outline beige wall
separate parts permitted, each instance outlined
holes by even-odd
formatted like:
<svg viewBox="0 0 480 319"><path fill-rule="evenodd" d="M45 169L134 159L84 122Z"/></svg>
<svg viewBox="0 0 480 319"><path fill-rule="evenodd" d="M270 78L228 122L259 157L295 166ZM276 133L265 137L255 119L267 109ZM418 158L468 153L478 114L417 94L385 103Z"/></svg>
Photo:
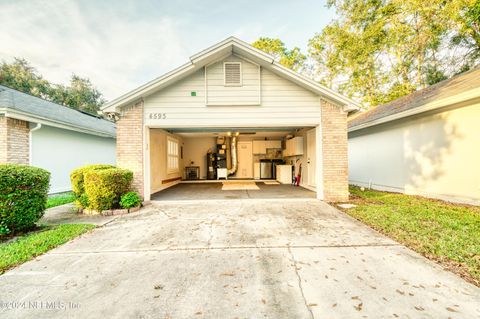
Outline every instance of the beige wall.
<svg viewBox="0 0 480 319"><path fill-rule="evenodd" d="M279 76L261 67L260 74L261 91L260 89L261 100L259 105L249 105L251 98L234 91L232 87L225 88L225 91L215 93L217 97L215 101L218 106L206 106L205 71L201 70L180 81L164 89L145 98L145 124L154 127L172 127L189 125L187 127L242 127L247 126L251 127L300 126L315 126L320 124L321 112L320 97L316 94L299 86L288 80ZM249 62L244 61L244 72L250 70L246 66ZM160 118L154 118L155 113L165 114ZM233 97L238 105L231 105ZM191 96L192 91L196 92L196 96Z"/></svg>
<svg viewBox="0 0 480 319"><path fill-rule="evenodd" d="M230 57L206 67L206 101L208 105L236 105L240 104L245 105L256 105L260 104L260 67L236 56L232 55ZM224 86L224 62L241 62L242 86Z"/></svg>
<svg viewBox="0 0 480 319"><path fill-rule="evenodd" d="M210 149L214 151L216 150L216 137L194 137L190 138L184 138L184 166L200 166L200 179L206 179L207 175L206 161L206 157L207 153ZM193 164L190 163L193 162Z"/></svg>
<svg viewBox="0 0 480 319"><path fill-rule="evenodd" d="M149 135L150 137L149 148L150 152L150 187L151 193L154 193L171 186L179 182L178 178L182 178L184 167L182 158L179 158L179 171L175 173L168 173L167 166L167 137L171 137L179 142L179 147L185 149L182 140L179 136L168 133L166 131L159 129L150 129ZM179 150L181 156L181 150Z"/></svg>
<svg viewBox="0 0 480 319"><path fill-rule="evenodd" d="M480 130L479 122L480 115L480 102L471 105L397 121L355 132L349 133L349 147L350 183L365 186L371 184L373 188L419 195L452 201L476 204L480 204Z"/></svg>

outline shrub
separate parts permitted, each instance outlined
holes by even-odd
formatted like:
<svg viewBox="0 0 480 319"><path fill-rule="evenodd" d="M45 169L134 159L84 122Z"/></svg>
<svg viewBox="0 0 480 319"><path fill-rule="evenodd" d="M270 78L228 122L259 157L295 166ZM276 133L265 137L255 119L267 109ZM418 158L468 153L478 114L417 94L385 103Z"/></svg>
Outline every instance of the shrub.
<svg viewBox="0 0 480 319"><path fill-rule="evenodd" d="M117 168L107 168L109 169L91 170L86 170L84 177L84 185L85 193L88 198L88 208L99 211L111 209L118 206L121 196L130 190L130 188L133 178L133 173L128 170Z"/></svg>
<svg viewBox="0 0 480 319"><path fill-rule="evenodd" d="M14 164L2 164L0 167L0 235L3 235L28 230L34 227L36 222L42 217L46 206L49 186L50 174L49 172L40 168Z"/></svg>
<svg viewBox="0 0 480 319"><path fill-rule="evenodd" d="M72 186L72 190L76 196L77 200L85 193L84 184L84 176L87 171L96 170L101 170L106 169L115 168L115 166L107 164L95 164L93 165L87 165L73 170L70 175L71 182ZM85 207L87 206L82 206Z"/></svg>
<svg viewBox="0 0 480 319"><path fill-rule="evenodd" d="M122 208L129 209L131 208L140 206L141 202L141 200L139 196L136 192L130 192L126 193L121 196L120 205Z"/></svg>

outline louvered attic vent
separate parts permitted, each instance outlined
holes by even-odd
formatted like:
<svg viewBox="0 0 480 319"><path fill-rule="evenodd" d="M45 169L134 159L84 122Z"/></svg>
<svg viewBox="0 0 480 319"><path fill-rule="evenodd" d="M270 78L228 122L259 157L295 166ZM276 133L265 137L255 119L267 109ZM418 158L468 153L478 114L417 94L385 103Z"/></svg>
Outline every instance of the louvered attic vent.
<svg viewBox="0 0 480 319"><path fill-rule="evenodd" d="M241 86L242 84L241 69L241 63L239 62L225 62L224 65L224 82L225 86Z"/></svg>

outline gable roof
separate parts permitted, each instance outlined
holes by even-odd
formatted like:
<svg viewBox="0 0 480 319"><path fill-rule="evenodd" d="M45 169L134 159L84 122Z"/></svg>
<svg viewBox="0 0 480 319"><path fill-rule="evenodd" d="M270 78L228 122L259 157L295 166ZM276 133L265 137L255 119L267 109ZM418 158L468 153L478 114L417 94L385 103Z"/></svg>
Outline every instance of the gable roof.
<svg viewBox="0 0 480 319"><path fill-rule="evenodd" d="M86 113L33 96L13 89L5 86L0 85L0 112L9 117L66 129L106 137L115 137L115 124L111 122Z"/></svg>
<svg viewBox="0 0 480 319"><path fill-rule="evenodd" d="M358 103L308 78L285 67L275 61L273 57L249 44L234 37L230 37L196 54L191 56L189 62L113 100L105 104L101 109L105 112L113 112L118 108L132 103L164 88L177 81L190 75L215 61L220 60L232 54L236 54L252 61L293 82L342 106L347 112L358 108Z"/></svg>
<svg viewBox="0 0 480 319"><path fill-rule="evenodd" d="M440 82L421 90L417 91L388 103L379 106L366 112L361 113L354 117L348 122L349 132L384 123L409 116L421 113L475 99L480 98L480 66L474 69Z"/></svg>

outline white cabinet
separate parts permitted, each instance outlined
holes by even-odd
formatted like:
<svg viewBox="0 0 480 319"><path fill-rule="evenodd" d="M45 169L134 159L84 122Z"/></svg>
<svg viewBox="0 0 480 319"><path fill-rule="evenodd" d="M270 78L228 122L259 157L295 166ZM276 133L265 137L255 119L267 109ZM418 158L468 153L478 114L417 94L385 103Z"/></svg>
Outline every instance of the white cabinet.
<svg viewBox="0 0 480 319"><path fill-rule="evenodd" d="M253 143L253 154L266 154L266 141L262 140L258 141L254 140Z"/></svg>
<svg viewBox="0 0 480 319"><path fill-rule="evenodd" d="M291 184L292 182L292 165L277 165L276 168L276 180L282 184Z"/></svg>
<svg viewBox="0 0 480 319"><path fill-rule="evenodd" d="M283 155L289 157L287 156L292 156L303 155L304 153L304 138L300 136L299 137L295 137L286 141L286 147L283 152Z"/></svg>
<svg viewBox="0 0 480 319"><path fill-rule="evenodd" d="M267 143L266 144L266 149L281 149L281 140L268 140L263 142Z"/></svg>
<svg viewBox="0 0 480 319"><path fill-rule="evenodd" d="M254 140L253 143L253 154L265 154L267 153L267 149L281 149L281 140Z"/></svg>
<svg viewBox="0 0 480 319"><path fill-rule="evenodd" d="M255 162L254 165L254 179L260 179L260 164L259 162Z"/></svg>

